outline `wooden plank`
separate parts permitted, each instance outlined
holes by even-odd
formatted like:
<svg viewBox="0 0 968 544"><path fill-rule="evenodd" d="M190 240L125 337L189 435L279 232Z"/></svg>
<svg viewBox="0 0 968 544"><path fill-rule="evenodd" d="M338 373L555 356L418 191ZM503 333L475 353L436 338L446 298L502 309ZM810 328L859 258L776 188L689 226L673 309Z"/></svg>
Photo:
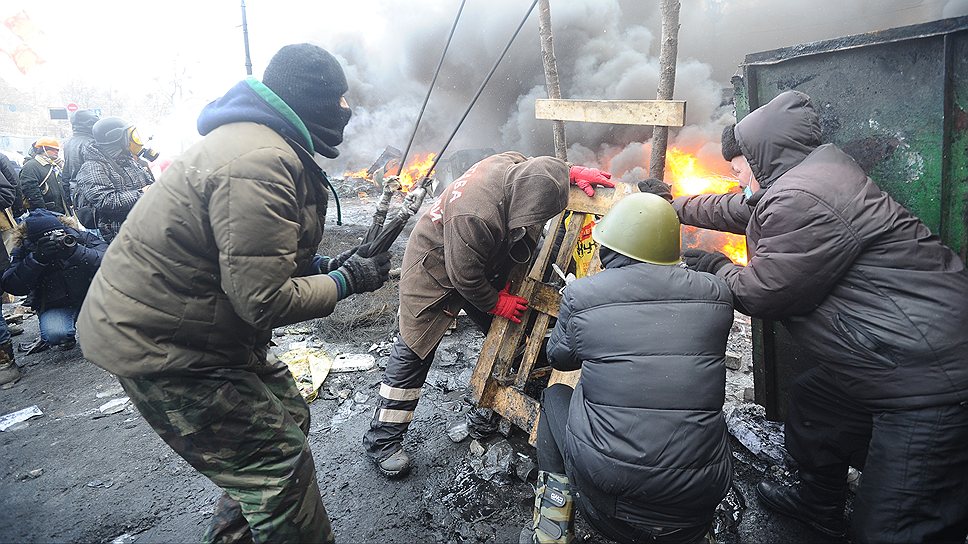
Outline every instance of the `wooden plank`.
<svg viewBox="0 0 968 544"><path fill-rule="evenodd" d="M535 103L535 118L540 119L634 125L679 127L684 126L686 102L679 100L591 100L537 99Z"/></svg>
<svg viewBox="0 0 968 544"><path fill-rule="evenodd" d="M526 343L526 348L520 364L517 373L514 383L518 388L523 388L531 374L531 371L543 346L543 341L549 326L550 317L545 313L539 313Z"/></svg>
<svg viewBox="0 0 968 544"><path fill-rule="evenodd" d="M548 386L558 383L566 384L575 389L581 374L581 369L573 371L564 371L554 370L552 371Z"/></svg>
<svg viewBox="0 0 968 544"><path fill-rule="evenodd" d="M494 394L493 410L508 419L521 429L530 430L536 425L540 408L539 401L528 396L514 387L499 387Z"/></svg>
<svg viewBox="0 0 968 544"><path fill-rule="evenodd" d="M551 252L553 243L544 243L533 266L530 271L528 277L536 282L540 282L543 278L544 272L547 268L550 261L551 263ZM565 212L562 212L553 219L548 233L553 233L557 232L565 216ZM546 236L546 241L549 239ZM588 197L582 193L586 198Z"/></svg>
<svg viewBox="0 0 968 544"><path fill-rule="evenodd" d="M561 296L558 292L558 288L547 284L538 282L535 287L529 305L537 311L551 316L557 318L560 307ZM557 278L557 274L553 277Z"/></svg>

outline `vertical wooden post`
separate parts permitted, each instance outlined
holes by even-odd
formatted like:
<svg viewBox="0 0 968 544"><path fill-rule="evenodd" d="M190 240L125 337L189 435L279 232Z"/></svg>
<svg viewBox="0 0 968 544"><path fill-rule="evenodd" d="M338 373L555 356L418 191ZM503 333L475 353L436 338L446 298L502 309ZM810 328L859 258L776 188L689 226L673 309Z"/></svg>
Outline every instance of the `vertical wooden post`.
<svg viewBox="0 0 968 544"><path fill-rule="evenodd" d="M560 87L554 51L549 0L539 0L539 31L541 42L542 56L548 94L549 99L561 99ZM553 125L555 156L562 160L566 160L566 150L567 146L565 137L564 124L563 120L554 120Z"/></svg>
<svg viewBox="0 0 968 544"><path fill-rule="evenodd" d="M659 61L660 71L657 95L657 100L671 100L674 91L676 67L680 4L679 0L661 0L662 31ZM654 126L649 176L662 180L664 179L665 158L668 141L668 126Z"/></svg>

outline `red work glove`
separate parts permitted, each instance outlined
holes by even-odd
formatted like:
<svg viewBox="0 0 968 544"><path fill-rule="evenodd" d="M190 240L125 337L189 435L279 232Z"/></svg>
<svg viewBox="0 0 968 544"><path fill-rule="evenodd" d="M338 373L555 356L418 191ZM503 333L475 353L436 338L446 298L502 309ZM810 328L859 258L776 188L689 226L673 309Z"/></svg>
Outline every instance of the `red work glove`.
<svg viewBox="0 0 968 544"><path fill-rule="evenodd" d="M595 193L593 185L610 188L614 187L614 183L608 181L611 176L609 172L602 171L597 169L578 166L572 166L570 169L570 182L580 188L591 198Z"/></svg>
<svg viewBox="0 0 968 544"><path fill-rule="evenodd" d="M528 301L524 298L510 294L509 291L510 283L508 283L503 290L499 291L499 297L494 307L488 313L497 316L503 317L515 323L521 323L520 317L528 307Z"/></svg>

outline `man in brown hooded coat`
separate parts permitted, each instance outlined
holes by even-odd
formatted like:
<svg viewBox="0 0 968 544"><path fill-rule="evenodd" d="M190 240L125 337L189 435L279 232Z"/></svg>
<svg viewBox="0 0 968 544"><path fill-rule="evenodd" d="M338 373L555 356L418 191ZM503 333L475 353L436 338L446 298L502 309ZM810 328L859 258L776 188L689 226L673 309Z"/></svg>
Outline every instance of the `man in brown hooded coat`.
<svg viewBox="0 0 968 544"><path fill-rule="evenodd" d="M568 202L569 168L565 162L551 157L526 158L517 152L506 152L486 158L472 167L448 188L419 220L409 239L403 263L400 287L400 335L393 347L380 391L380 401L364 439L365 450L386 475L393 477L405 475L410 469L410 458L402 448L402 441L411 421L437 347L449 325L461 309L486 331L494 314L517 322L527 305L527 300L508 294L506 286L507 276L513 264L529 261L536 247L541 226L564 209Z"/></svg>

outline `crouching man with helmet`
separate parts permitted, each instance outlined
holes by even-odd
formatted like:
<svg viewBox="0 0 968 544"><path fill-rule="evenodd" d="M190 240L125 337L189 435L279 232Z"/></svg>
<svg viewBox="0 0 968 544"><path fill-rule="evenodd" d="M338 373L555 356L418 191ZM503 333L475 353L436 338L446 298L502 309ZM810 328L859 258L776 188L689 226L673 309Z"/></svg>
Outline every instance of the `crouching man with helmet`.
<svg viewBox="0 0 968 544"><path fill-rule="evenodd" d="M130 212L153 180L136 160L135 155L141 148L141 142L135 126L119 117L109 117L97 121L93 127L94 143L86 149L85 160L77 174L78 208L92 210L97 228L103 239L111 243Z"/></svg>
<svg viewBox="0 0 968 544"><path fill-rule="evenodd" d="M522 532L521 542L566 543L573 541L574 508L577 504L590 524L610 539L620 542L688 543L701 541L709 531L715 508L726 494L731 482L731 461L723 415L726 343L733 319L732 295L723 279L680 267L680 223L672 206L658 195L636 193L623 199L594 227L592 237L599 243L603 271L572 282L564 291L558 319L546 349L551 366L562 371L583 370L576 388L555 383L543 392L537 435L538 479L533 523Z"/></svg>

